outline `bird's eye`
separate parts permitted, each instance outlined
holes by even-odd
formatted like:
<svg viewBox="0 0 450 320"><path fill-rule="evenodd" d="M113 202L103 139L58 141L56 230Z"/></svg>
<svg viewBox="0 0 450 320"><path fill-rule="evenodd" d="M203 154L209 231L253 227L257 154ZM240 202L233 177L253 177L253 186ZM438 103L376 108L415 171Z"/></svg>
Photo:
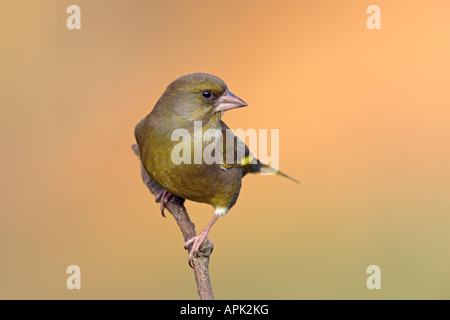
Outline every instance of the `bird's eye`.
<svg viewBox="0 0 450 320"><path fill-rule="evenodd" d="M212 93L209 91L207 90L202 92L202 96L207 99L210 99L212 97Z"/></svg>

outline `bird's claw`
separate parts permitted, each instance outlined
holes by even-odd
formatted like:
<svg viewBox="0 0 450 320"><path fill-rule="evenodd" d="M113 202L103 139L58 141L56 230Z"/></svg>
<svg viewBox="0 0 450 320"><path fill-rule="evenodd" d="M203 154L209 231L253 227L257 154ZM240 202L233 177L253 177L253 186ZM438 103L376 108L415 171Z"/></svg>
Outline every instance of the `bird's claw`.
<svg viewBox="0 0 450 320"><path fill-rule="evenodd" d="M208 231L204 230L186 242L184 246L185 249L189 250L189 258L188 258L190 267L193 267L192 263L194 258L194 254L197 254L202 244L207 239L210 245L211 249L211 252L214 247L214 243L207 237Z"/></svg>
<svg viewBox="0 0 450 320"><path fill-rule="evenodd" d="M172 194L168 191L164 189L162 189L156 196L155 198L156 202L160 202L160 209L163 217L166 217L164 213L164 211L168 202L172 196Z"/></svg>

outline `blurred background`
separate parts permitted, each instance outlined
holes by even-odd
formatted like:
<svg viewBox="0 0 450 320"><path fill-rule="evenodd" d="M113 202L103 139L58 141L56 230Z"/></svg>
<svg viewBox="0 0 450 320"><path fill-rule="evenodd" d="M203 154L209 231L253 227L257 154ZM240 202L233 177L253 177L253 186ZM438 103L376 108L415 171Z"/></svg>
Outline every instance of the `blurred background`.
<svg viewBox="0 0 450 320"><path fill-rule="evenodd" d="M194 275L188 266L181 233L172 217L162 218L158 206L141 180L138 160L131 150L134 126L150 111L168 84L179 76L194 72L213 73L226 81L231 91L246 101L250 107L226 113L224 120L231 128L280 129L280 170L302 181L300 185L276 176L246 176L239 199L231 211L215 225L209 237L216 243L210 266L215 297L224 299L450 299L450 92L450 26L448 1L271 1L91 1L3 1L0 12L0 122L0 299L197 299ZM212 206L187 202L188 211L199 232L212 217ZM66 267L73 264L81 267L81 290L66 289ZM381 290L366 289L366 268L373 263L381 268ZM81 7L81 30L66 29L67 7L73 3ZM381 30L368 30L366 8L373 3L381 7Z"/></svg>

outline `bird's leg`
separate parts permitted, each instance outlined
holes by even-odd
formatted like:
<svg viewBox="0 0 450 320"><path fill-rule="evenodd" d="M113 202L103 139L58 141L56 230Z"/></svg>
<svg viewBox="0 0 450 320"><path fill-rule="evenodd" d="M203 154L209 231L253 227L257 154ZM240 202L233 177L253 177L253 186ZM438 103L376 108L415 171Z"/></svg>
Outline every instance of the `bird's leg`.
<svg viewBox="0 0 450 320"><path fill-rule="evenodd" d="M164 189L162 189L156 196L155 198L156 202L160 202L161 206L160 205L161 212L163 217L166 217L164 213L165 208L172 195L170 192Z"/></svg>
<svg viewBox="0 0 450 320"><path fill-rule="evenodd" d="M213 243L207 236L211 228L218 219L220 216L216 214L214 214L214 216L207 226L206 225L205 229L195 236L186 242L184 246L186 250L192 243L192 245L189 252L189 261L190 263L193 259L195 253L198 253L199 250L201 245L205 239L209 239L208 240L213 248L214 244Z"/></svg>

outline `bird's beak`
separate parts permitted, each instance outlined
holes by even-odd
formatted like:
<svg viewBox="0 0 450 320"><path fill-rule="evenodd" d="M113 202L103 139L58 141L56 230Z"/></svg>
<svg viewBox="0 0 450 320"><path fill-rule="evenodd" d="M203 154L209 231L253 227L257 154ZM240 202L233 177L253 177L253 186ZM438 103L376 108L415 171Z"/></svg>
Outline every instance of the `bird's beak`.
<svg viewBox="0 0 450 320"><path fill-rule="evenodd" d="M223 95L217 100L215 104L215 108L216 112L221 112L233 109L247 106L247 104L241 99L235 95L227 89Z"/></svg>

